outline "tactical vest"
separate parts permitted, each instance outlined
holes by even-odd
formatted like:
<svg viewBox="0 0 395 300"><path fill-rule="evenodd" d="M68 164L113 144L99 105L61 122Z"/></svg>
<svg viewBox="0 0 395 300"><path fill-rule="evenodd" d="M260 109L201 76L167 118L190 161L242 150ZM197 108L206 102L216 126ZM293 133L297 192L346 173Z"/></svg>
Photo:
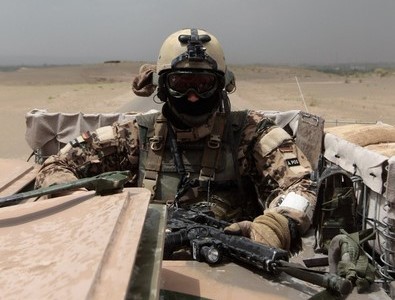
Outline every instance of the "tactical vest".
<svg viewBox="0 0 395 300"><path fill-rule="evenodd" d="M183 165L192 183L185 193L180 199L179 204L184 207L206 205L219 219L236 220L246 213L242 209L244 199L243 192L247 187L245 178L241 180L239 174L236 154L247 115L246 111L230 112L228 117L219 115L215 117L214 124L210 134L206 137L195 141L177 142L178 152L182 160ZM150 189L153 202L169 203L175 199L180 180L179 174L170 143L167 120L159 113L136 116L140 129L139 133L140 143L139 178L138 185Z"/></svg>

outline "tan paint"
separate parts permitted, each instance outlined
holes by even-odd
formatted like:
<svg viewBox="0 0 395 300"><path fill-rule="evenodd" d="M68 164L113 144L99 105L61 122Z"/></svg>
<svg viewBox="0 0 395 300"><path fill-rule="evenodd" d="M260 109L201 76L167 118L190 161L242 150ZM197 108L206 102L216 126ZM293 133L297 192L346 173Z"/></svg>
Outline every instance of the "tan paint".
<svg viewBox="0 0 395 300"><path fill-rule="evenodd" d="M0 209L0 271L1 298L9 299L123 299L126 293L149 201L149 192L144 189L126 189L121 193L109 196L95 196L93 192L89 192L4 208Z"/></svg>
<svg viewBox="0 0 395 300"><path fill-rule="evenodd" d="M164 260L162 263L162 289L212 299L242 300L283 299L290 299L294 300L303 299L307 299L324 289L297 279L283 273L278 276L266 275L258 273L233 263L229 263L222 265L212 267L205 263L194 261L168 261ZM364 299L378 300L391 299L382 289L374 288L371 293L363 294L359 295L355 288L352 293L345 298L348 300L366 300Z"/></svg>
<svg viewBox="0 0 395 300"><path fill-rule="evenodd" d="M0 196L7 196L13 194L17 192L34 179L38 169L34 164L15 159L0 159Z"/></svg>

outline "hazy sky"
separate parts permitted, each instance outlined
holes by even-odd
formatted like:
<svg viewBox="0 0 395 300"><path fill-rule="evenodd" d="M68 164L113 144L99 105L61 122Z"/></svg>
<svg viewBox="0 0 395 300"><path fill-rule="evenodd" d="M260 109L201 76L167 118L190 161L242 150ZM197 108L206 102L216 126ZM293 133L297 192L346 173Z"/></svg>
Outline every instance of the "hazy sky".
<svg viewBox="0 0 395 300"><path fill-rule="evenodd" d="M395 0L193 0L0 0L0 65L21 64L84 63L101 62L105 60L156 60L160 46L167 35L181 28L190 27L204 28L215 35L223 45L228 63L289 63L293 64L312 63L373 62L395 62Z"/></svg>

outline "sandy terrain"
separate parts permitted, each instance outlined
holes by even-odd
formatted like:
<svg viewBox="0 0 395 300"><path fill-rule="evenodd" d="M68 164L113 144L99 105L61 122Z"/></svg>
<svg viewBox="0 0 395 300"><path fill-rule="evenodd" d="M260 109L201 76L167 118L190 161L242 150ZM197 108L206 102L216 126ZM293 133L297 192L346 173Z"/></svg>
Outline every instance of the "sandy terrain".
<svg viewBox="0 0 395 300"><path fill-rule="evenodd" d="M0 157L26 159L31 151L25 140L25 113L35 108L46 109L50 112L113 112L125 107L135 99L130 87L132 79L136 74L141 63L104 64L81 66L64 66L41 68L24 68L10 72L0 72L0 101L1 105L0 118L1 122L0 135L1 142ZM295 109L306 110L325 118L327 126L333 126L333 121L370 122L380 121L395 125L395 76L380 77L375 74L347 78L342 76L331 75L305 69L284 67L242 66L231 67L237 77L237 91L230 96L234 107L239 109L248 108L267 110L290 110ZM296 77L303 93L299 92Z"/></svg>

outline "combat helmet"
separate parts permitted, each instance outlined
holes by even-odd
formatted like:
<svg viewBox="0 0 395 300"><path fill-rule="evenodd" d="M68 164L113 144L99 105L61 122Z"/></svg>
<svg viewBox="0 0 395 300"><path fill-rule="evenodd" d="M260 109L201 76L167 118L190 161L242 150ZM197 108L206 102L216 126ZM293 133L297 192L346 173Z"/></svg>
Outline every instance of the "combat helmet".
<svg viewBox="0 0 395 300"><path fill-rule="evenodd" d="M224 75L226 71L226 67L224 53L222 47L216 37L204 30L192 29L183 29L172 34L166 38L162 45L157 62L156 72L160 74L166 71L176 68L192 68L213 70L221 73Z"/></svg>
<svg viewBox="0 0 395 300"><path fill-rule="evenodd" d="M219 108L222 101L225 84L225 75L227 71L223 49L216 37L204 30L198 29L183 29L172 34L165 39L160 50L155 71L158 75L158 96L162 101L166 102L164 109L170 117L174 117L180 121L188 127L192 127L202 124ZM186 100L189 93L194 93L199 97L199 101L192 103Z"/></svg>

